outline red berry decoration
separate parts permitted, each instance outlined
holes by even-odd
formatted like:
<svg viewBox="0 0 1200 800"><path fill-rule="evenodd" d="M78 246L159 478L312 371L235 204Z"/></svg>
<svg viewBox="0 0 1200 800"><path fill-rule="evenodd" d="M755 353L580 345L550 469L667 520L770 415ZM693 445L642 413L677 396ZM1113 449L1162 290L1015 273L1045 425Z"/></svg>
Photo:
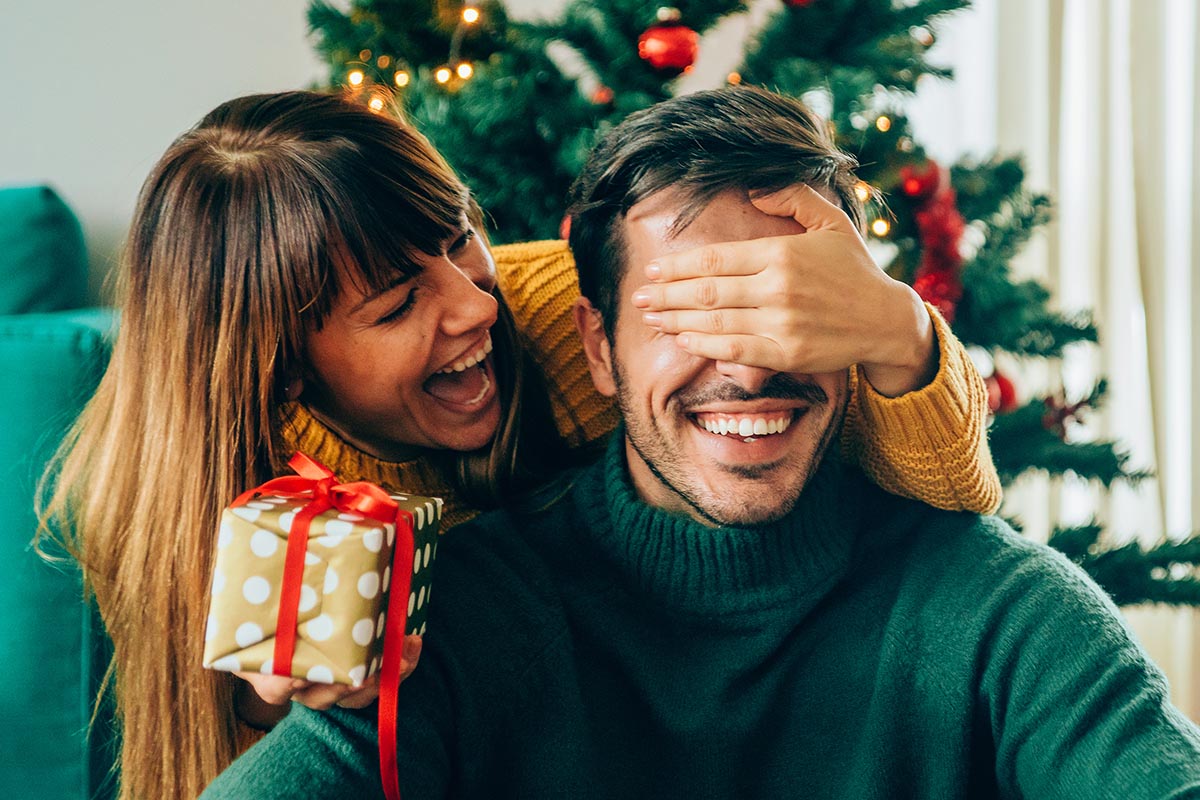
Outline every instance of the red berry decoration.
<svg viewBox="0 0 1200 800"><path fill-rule="evenodd" d="M932 160L927 160L923 166L905 166L900 168L901 188L905 195L917 200L923 200L932 197L939 187L940 181L940 166Z"/></svg>
<svg viewBox="0 0 1200 800"><path fill-rule="evenodd" d="M913 284L913 288L922 299L937 308L948 323L953 322L957 305L963 294L962 283L956 271L950 270L931 270L918 277Z"/></svg>
<svg viewBox="0 0 1200 800"><path fill-rule="evenodd" d="M659 22L646 30L638 39L638 55L661 73L673 77L689 70L694 63L698 54L699 33L679 22L680 13L677 9L663 8L658 11Z"/></svg>
<svg viewBox="0 0 1200 800"><path fill-rule="evenodd" d="M997 370L985 380L988 392L988 401L989 409L995 414L1004 414L1015 410L1017 403L1015 386L1007 377Z"/></svg>

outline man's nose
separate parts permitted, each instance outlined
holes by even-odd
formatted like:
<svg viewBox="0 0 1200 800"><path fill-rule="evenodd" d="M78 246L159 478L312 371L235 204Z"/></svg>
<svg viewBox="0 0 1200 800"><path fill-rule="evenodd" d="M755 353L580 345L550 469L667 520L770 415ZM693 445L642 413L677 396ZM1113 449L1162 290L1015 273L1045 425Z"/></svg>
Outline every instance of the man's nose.
<svg viewBox="0 0 1200 800"><path fill-rule="evenodd" d="M718 373L735 382L749 394L756 394L761 391L768 381L777 374L774 370L758 367L749 366L733 362L717 361L714 366Z"/></svg>

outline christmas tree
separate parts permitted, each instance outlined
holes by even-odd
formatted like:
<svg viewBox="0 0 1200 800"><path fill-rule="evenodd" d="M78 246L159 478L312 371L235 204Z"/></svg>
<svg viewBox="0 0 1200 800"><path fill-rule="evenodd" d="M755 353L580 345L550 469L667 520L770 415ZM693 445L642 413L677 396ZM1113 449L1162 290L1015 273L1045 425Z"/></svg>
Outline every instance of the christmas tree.
<svg viewBox="0 0 1200 800"><path fill-rule="evenodd" d="M378 109L397 95L407 114L465 178L489 217L491 238L499 242L558 237L567 190L597 137L633 112L669 97L696 59L700 35L748 4L734 0L681 0L674 9L640 0L570 0L554 19L510 19L501 3L454 0L352 0L347 11L317 0L308 12L319 50L330 65L330 83ZM923 76L950 79L950 73L926 60L942 17L968 5L967 0L786 0L756 34L728 83L749 83L806 99L827 117L841 147L859 158L860 198L870 202L869 232L884 268L939 308L961 340L992 364L987 354L1006 353L1018 359L1057 359L1072 342L1097 342L1098 331L1087 317L1061 315L1050 307L1050 292L1036 281L1015 279L1008 265L1052 212L1050 198L1027 190L1020 158L999 156L944 165L933 162L913 137L902 107ZM1116 441L1075 441L1075 422L1104 400L1103 381L1086 397L1069 402L1059 394L1018 403L1011 378L987 366L992 419L990 438L996 465L1005 483L1028 471L1077 476L1104 484L1142 479ZM1192 576L1200 554L1200 538L1166 541L1148 550L1135 542L1114 547L1102 525L1055 530L1048 541L1082 566L1119 603L1200 604L1200 581Z"/></svg>

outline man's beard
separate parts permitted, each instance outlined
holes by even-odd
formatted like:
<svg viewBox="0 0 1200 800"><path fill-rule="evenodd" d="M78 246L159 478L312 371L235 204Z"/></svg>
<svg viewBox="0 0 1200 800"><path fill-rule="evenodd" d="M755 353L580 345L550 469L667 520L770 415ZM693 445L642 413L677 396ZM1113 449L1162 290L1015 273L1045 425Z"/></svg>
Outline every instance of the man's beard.
<svg viewBox="0 0 1200 800"><path fill-rule="evenodd" d="M716 497L699 486L678 452L653 418L643 417L629 400L629 392L620 368L614 361L613 376L617 391L617 400L630 445L656 479L691 508L698 516L713 526L746 526L768 524L783 518L793 510L804 488L815 472L834 437L840 430L846 407L845 393L834 399L838 406L814 447L803 475L773 506L765 506L759 498L732 499ZM830 401L825 391L815 383L805 383L785 373L776 373L757 393L750 393L731 382L710 384L691 392L682 392L672 400L684 409L714 402L746 402L758 399L802 400L810 405L806 415L823 411ZM782 466L779 462L759 465L717 465L722 471L748 481L760 480Z"/></svg>

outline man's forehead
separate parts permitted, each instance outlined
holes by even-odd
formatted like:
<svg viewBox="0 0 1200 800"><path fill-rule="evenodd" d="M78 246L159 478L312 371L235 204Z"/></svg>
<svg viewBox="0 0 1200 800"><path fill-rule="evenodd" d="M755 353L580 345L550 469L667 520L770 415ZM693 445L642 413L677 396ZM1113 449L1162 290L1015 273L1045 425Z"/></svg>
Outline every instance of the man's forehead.
<svg viewBox="0 0 1200 800"><path fill-rule="evenodd" d="M625 216L624 222L627 248L634 267L639 259L648 260L657 256L703 245L801 233L806 229L792 218L767 215L753 205L746 190L732 189L721 192L682 230L674 233L672 229L685 205L685 194L669 189L654 194L634 205Z"/></svg>

